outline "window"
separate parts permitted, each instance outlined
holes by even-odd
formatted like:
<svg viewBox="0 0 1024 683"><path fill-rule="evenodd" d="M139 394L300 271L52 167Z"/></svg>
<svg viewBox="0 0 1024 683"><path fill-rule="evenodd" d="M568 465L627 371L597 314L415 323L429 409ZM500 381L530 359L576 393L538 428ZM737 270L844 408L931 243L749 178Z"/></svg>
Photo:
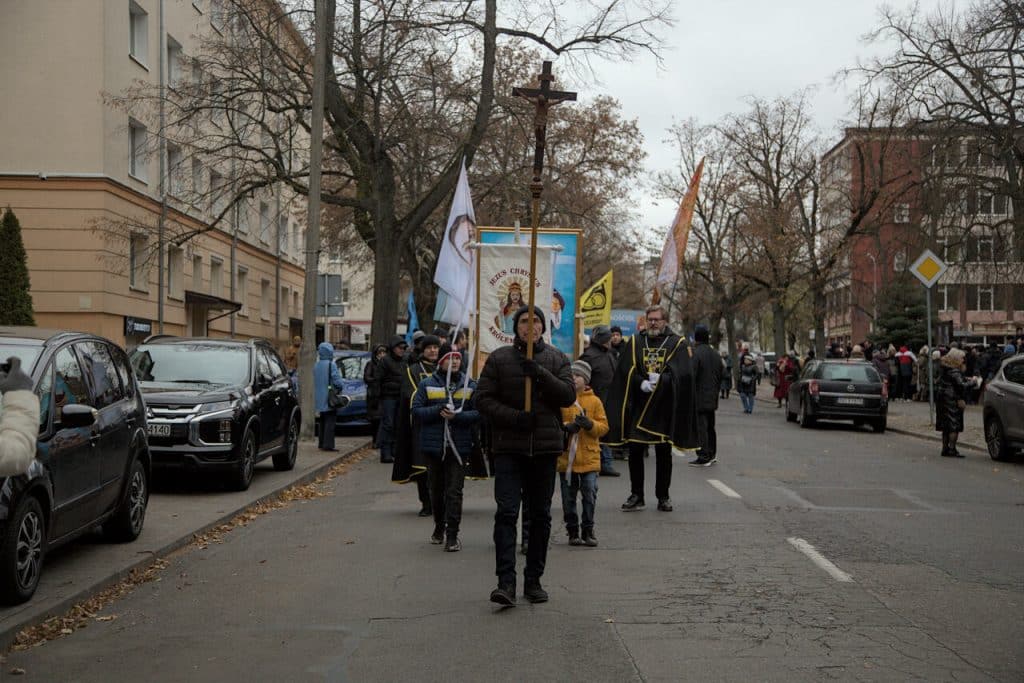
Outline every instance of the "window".
<svg viewBox="0 0 1024 683"><path fill-rule="evenodd" d="M979 214L992 215L1005 215L1007 212L1007 197L1004 195L999 195L981 192L977 196L977 211Z"/></svg>
<svg viewBox="0 0 1024 683"><path fill-rule="evenodd" d="M198 292L202 291L203 272L202 259L201 255L194 255L192 259L192 290Z"/></svg>
<svg viewBox="0 0 1024 683"><path fill-rule="evenodd" d="M948 311L953 310L950 305L951 301L950 294L950 286L946 285L942 285L937 288L938 304L939 311Z"/></svg>
<svg viewBox="0 0 1024 683"><path fill-rule="evenodd" d="M210 205L211 211L215 216L218 215L225 209L227 200L226 191L226 181L223 175L218 172L211 170L210 175Z"/></svg>
<svg viewBox="0 0 1024 683"><path fill-rule="evenodd" d="M909 204L904 203L894 204L894 222L898 224L906 224L910 222L910 208Z"/></svg>
<svg viewBox="0 0 1024 683"><path fill-rule="evenodd" d="M261 319L265 321L270 321L271 295L271 285L270 280L262 279L260 285L261 304L260 311Z"/></svg>
<svg viewBox="0 0 1024 683"><path fill-rule="evenodd" d="M284 215L279 217L278 224L278 251L283 254L287 252L287 239L289 227L288 217Z"/></svg>
<svg viewBox="0 0 1024 683"><path fill-rule="evenodd" d="M1020 385L1024 385L1024 361L1016 361L1006 364L1003 368L1003 375L1007 381Z"/></svg>
<svg viewBox="0 0 1024 683"><path fill-rule="evenodd" d="M129 174L142 182L146 182L145 150L146 140L146 130L145 126L135 120L129 120Z"/></svg>
<svg viewBox="0 0 1024 683"><path fill-rule="evenodd" d="M52 364L48 364L46 369L43 374L35 391L40 401L39 426L39 433L42 434L48 430L49 426L50 409L52 404L53 374L53 368Z"/></svg>
<svg viewBox="0 0 1024 683"><path fill-rule="evenodd" d="M288 375L288 372L279 356L274 351L267 349L266 352L271 370L276 378L282 379ZM362 377L360 374L360 380Z"/></svg>
<svg viewBox="0 0 1024 683"><path fill-rule="evenodd" d="M301 303L298 291L293 291L292 295L293 301L293 310L295 313L296 317L301 317Z"/></svg>
<svg viewBox="0 0 1024 683"><path fill-rule="evenodd" d="M167 286L168 296L178 299L183 299L184 281L183 267L184 255L182 249L171 247L168 251L167 280Z"/></svg>
<svg viewBox="0 0 1024 683"><path fill-rule="evenodd" d="M129 51L131 57L141 65L145 67L148 61L147 57L148 51L148 14L135 1L129 1L130 27L129 36L130 40Z"/></svg>
<svg viewBox="0 0 1024 683"><path fill-rule="evenodd" d="M937 239L938 252L941 258L945 263L950 264L956 263L959 257L959 243L954 239L945 237Z"/></svg>
<svg viewBox="0 0 1024 683"><path fill-rule="evenodd" d="M1024 311L1024 287L1016 286L1012 287L1013 293L1013 300L1014 310L1019 311Z"/></svg>
<svg viewBox="0 0 1024 683"><path fill-rule="evenodd" d="M248 270L240 265L237 270L236 281L236 300L242 305L238 312L240 316L248 317L248 293L247 289L248 285Z"/></svg>
<svg viewBox="0 0 1024 683"><path fill-rule="evenodd" d="M262 386L267 386L273 383L274 379L274 372L267 353L264 349L256 348L257 364L257 380Z"/></svg>
<svg viewBox="0 0 1024 683"><path fill-rule="evenodd" d="M271 223L270 208L266 202L260 202L259 210L260 214L259 237L260 241L265 244L269 244L269 235Z"/></svg>
<svg viewBox="0 0 1024 683"><path fill-rule="evenodd" d="M210 270L210 294L218 297L222 296L223 290L223 261L219 258L215 257L211 257Z"/></svg>
<svg viewBox="0 0 1024 683"><path fill-rule="evenodd" d="M994 302L995 296L994 287L990 286L978 286L978 306L977 310L984 311L990 311L994 310Z"/></svg>
<svg viewBox="0 0 1024 683"><path fill-rule="evenodd" d="M85 365L89 377L93 385L94 402L93 407L99 410L113 405L124 398L119 378L108 348L106 344L95 342L81 342L76 345Z"/></svg>
<svg viewBox="0 0 1024 683"><path fill-rule="evenodd" d="M182 45L169 35L166 38L167 80L168 86L173 88L181 82L183 76L182 69Z"/></svg>
<svg viewBox="0 0 1024 683"><path fill-rule="evenodd" d="M280 318L280 324L286 326L288 323L288 305L290 300L288 287L282 286L280 290L280 297L279 301L278 314Z"/></svg>
<svg viewBox="0 0 1024 683"><path fill-rule="evenodd" d="M251 206L248 199L243 199L239 201L237 208L238 213L237 226L238 232L244 235L250 233L251 217Z"/></svg>
<svg viewBox="0 0 1024 683"><path fill-rule="evenodd" d="M133 235L130 240L129 257L129 284L130 288L145 291L148 284L148 273L145 267L147 259L147 249L148 239L142 235Z"/></svg>
<svg viewBox="0 0 1024 683"><path fill-rule="evenodd" d="M135 380L131 370L127 355L120 348L114 347L110 347L111 355L113 359L117 373L120 378L122 388L126 397L132 400L135 396Z"/></svg>
<svg viewBox="0 0 1024 683"><path fill-rule="evenodd" d="M80 404L90 404L91 400L83 374L77 358L70 346L66 346L57 353L55 361L54 403L58 412L54 422L60 422L60 411L65 405Z"/></svg>
<svg viewBox="0 0 1024 683"><path fill-rule="evenodd" d="M994 243L992 235L981 235L976 238L976 260L982 262L991 262L994 258Z"/></svg>
<svg viewBox="0 0 1024 683"><path fill-rule="evenodd" d="M343 305L348 304L349 300L349 288L347 285L343 285L341 291L341 302Z"/></svg>
<svg viewBox="0 0 1024 683"><path fill-rule="evenodd" d="M197 204L204 191L202 179L202 164L198 158L193 157L191 165L192 167L192 177L193 203Z"/></svg>
<svg viewBox="0 0 1024 683"><path fill-rule="evenodd" d="M225 15L224 0L210 0L210 16L211 26L220 32L223 27L225 19Z"/></svg>
<svg viewBox="0 0 1024 683"><path fill-rule="evenodd" d="M180 198L185 194L185 180L184 175L185 171L183 153L181 147L172 143L167 143L166 150L166 157L168 184L168 191L170 195Z"/></svg>

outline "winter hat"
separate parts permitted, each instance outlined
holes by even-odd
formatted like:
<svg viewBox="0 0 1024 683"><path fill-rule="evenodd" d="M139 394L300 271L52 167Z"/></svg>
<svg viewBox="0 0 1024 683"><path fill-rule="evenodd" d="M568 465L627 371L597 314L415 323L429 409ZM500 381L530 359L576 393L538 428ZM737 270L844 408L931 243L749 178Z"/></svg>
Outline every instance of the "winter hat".
<svg viewBox="0 0 1024 683"><path fill-rule="evenodd" d="M573 375L577 375L583 378L588 385L590 383L592 371L591 365L585 361L581 360L572 362L571 371Z"/></svg>
<svg viewBox="0 0 1024 683"><path fill-rule="evenodd" d="M448 337L450 332L440 327L435 327L432 332L433 335L439 337Z"/></svg>
<svg viewBox="0 0 1024 683"><path fill-rule="evenodd" d="M463 354L456 348L452 347L450 343L445 343L440 347L439 354L438 367L442 365L452 357L457 356L461 359Z"/></svg>
<svg viewBox="0 0 1024 683"><path fill-rule="evenodd" d="M703 324L696 324L694 331L694 337L695 341L703 343L709 342L710 336L709 330L707 326Z"/></svg>
<svg viewBox="0 0 1024 683"><path fill-rule="evenodd" d="M421 329L416 329L412 335L412 339L415 344L423 337L427 335Z"/></svg>
<svg viewBox="0 0 1024 683"><path fill-rule="evenodd" d="M441 346L441 340L437 336L431 335L424 335L419 339L421 349L425 349L430 346Z"/></svg>
<svg viewBox="0 0 1024 683"><path fill-rule="evenodd" d="M407 342L404 336L400 335L395 335L388 346L388 350L392 350L400 346L408 346Z"/></svg>
<svg viewBox="0 0 1024 683"><path fill-rule="evenodd" d="M513 321L514 327L517 329L520 318L528 314L529 309L529 305L524 305L517 310L514 316ZM534 309L534 314L535 318L540 320L542 327L542 333L546 332L546 320L543 312L539 307L535 306Z"/></svg>
<svg viewBox="0 0 1024 683"><path fill-rule="evenodd" d="M601 345L609 343L613 332L606 326L600 325L592 329L591 336L591 342Z"/></svg>
<svg viewBox="0 0 1024 683"><path fill-rule="evenodd" d="M612 334L617 333L622 334L622 330L620 326L616 325L612 326L611 325L610 332Z"/></svg>

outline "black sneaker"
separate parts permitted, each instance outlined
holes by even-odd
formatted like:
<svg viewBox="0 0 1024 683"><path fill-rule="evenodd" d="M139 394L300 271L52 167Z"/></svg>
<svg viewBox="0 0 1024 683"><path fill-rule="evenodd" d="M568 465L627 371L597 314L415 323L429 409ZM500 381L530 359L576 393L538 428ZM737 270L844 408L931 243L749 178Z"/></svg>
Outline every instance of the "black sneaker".
<svg viewBox="0 0 1024 683"><path fill-rule="evenodd" d="M516 592L514 584L499 584L497 588L492 591L490 595L490 601L505 607L511 607L516 605Z"/></svg>
<svg viewBox="0 0 1024 683"><path fill-rule="evenodd" d="M570 546L580 546L585 544L581 538L578 531L568 531L568 542Z"/></svg>
<svg viewBox="0 0 1024 683"><path fill-rule="evenodd" d="M691 466L702 466L704 462L705 461L703 457L698 457L688 463Z"/></svg>
<svg viewBox="0 0 1024 683"><path fill-rule="evenodd" d="M423 506L417 515L420 517L432 517L433 513L430 507L426 506Z"/></svg>
<svg viewBox="0 0 1024 683"><path fill-rule="evenodd" d="M525 583L524 596L530 603L543 603L548 601L549 597L548 593L543 589L539 581Z"/></svg>
<svg viewBox="0 0 1024 683"><path fill-rule="evenodd" d="M645 509L645 504L642 498L632 493L621 507L622 511L637 511Z"/></svg>
<svg viewBox="0 0 1024 683"><path fill-rule="evenodd" d="M585 545L589 547L594 547L598 546L598 541L595 536L593 530L584 530L582 536L582 540Z"/></svg>
<svg viewBox="0 0 1024 683"><path fill-rule="evenodd" d="M435 527L430 539L431 544L439 545L444 542L444 531L442 527Z"/></svg>
<svg viewBox="0 0 1024 683"><path fill-rule="evenodd" d="M673 507L671 499L667 498L660 499L656 508L660 511L669 512L673 511Z"/></svg>
<svg viewBox="0 0 1024 683"><path fill-rule="evenodd" d="M601 469L599 475L600 476L618 477L622 474L609 465L609 467Z"/></svg>
<svg viewBox="0 0 1024 683"><path fill-rule="evenodd" d="M456 537L449 537L446 542L444 547L445 552L457 552L462 549L462 545L460 540Z"/></svg>

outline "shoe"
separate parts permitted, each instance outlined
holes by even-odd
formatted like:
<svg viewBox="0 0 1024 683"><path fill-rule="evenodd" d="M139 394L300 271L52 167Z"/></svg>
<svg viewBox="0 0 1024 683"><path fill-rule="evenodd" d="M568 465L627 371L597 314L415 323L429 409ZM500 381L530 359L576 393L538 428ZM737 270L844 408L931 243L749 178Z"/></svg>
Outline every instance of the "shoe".
<svg viewBox="0 0 1024 683"><path fill-rule="evenodd" d="M580 546L584 545L584 541L581 539L578 531L573 530L568 532L568 542L570 546Z"/></svg>
<svg viewBox="0 0 1024 683"><path fill-rule="evenodd" d="M618 477L622 474L611 467L607 468L601 469L599 475L602 476Z"/></svg>
<svg viewBox="0 0 1024 683"><path fill-rule="evenodd" d="M689 463L692 466L706 467L715 464L717 461L717 456L713 456L709 458L701 457Z"/></svg>
<svg viewBox="0 0 1024 683"><path fill-rule="evenodd" d="M514 584L499 584L497 588L492 591L490 595L490 601L505 607L511 607L516 605L516 592Z"/></svg>
<svg viewBox="0 0 1024 683"><path fill-rule="evenodd" d="M431 509L427 506L423 506L417 515L420 517L431 517L433 514Z"/></svg>
<svg viewBox="0 0 1024 683"><path fill-rule="evenodd" d="M688 463L691 466L702 466L704 459L703 457L698 456L698 457Z"/></svg>
<svg viewBox="0 0 1024 683"><path fill-rule="evenodd" d="M667 498L660 499L656 508L660 511L669 512L673 511L673 507L671 499Z"/></svg>
<svg viewBox="0 0 1024 683"><path fill-rule="evenodd" d="M549 598L548 593L543 589L538 581L527 582L524 589L524 596L529 602L534 604L547 602Z"/></svg>
<svg viewBox="0 0 1024 683"><path fill-rule="evenodd" d="M584 530L582 536L582 541L586 546L590 547L594 547L598 546L598 541L595 536L593 530Z"/></svg>
<svg viewBox="0 0 1024 683"><path fill-rule="evenodd" d="M444 532L443 527L439 527L435 526L435 528L431 536L430 540L431 544L439 545L444 542Z"/></svg>
<svg viewBox="0 0 1024 683"><path fill-rule="evenodd" d="M642 498L632 493L621 507L622 511L637 511L645 509L645 504Z"/></svg>
<svg viewBox="0 0 1024 683"><path fill-rule="evenodd" d="M460 540L456 537L449 537L446 542L444 548L445 552L457 552L462 549L462 545Z"/></svg>
<svg viewBox="0 0 1024 683"><path fill-rule="evenodd" d="M381 456L380 461L383 464L393 464L395 459L391 456Z"/></svg>

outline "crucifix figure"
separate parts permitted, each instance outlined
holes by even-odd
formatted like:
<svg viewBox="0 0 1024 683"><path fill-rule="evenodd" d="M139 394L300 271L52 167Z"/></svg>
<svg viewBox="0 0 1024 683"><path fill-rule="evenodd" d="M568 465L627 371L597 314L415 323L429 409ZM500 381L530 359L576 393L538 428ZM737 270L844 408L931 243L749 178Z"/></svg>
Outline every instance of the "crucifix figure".
<svg viewBox="0 0 1024 683"><path fill-rule="evenodd" d="M575 101L578 93L552 90L551 85L554 80L551 70L553 64L549 61L544 61L542 71L538 76L539 88L513 88L513 96L522 97L533 103L536 108L534 121L535 141L535 151L532 180L530 187L532 198L532 211L530 253L530 274L528 300L528 323L530 332L527 338L527 359L533 359L534 343L533 338L536 273L537 243L539 223L540 200L543 189L542 176L544 157L547 119L549 108L563 101ZM531 411L532 380L527 376L524 409Z"/></svg>

